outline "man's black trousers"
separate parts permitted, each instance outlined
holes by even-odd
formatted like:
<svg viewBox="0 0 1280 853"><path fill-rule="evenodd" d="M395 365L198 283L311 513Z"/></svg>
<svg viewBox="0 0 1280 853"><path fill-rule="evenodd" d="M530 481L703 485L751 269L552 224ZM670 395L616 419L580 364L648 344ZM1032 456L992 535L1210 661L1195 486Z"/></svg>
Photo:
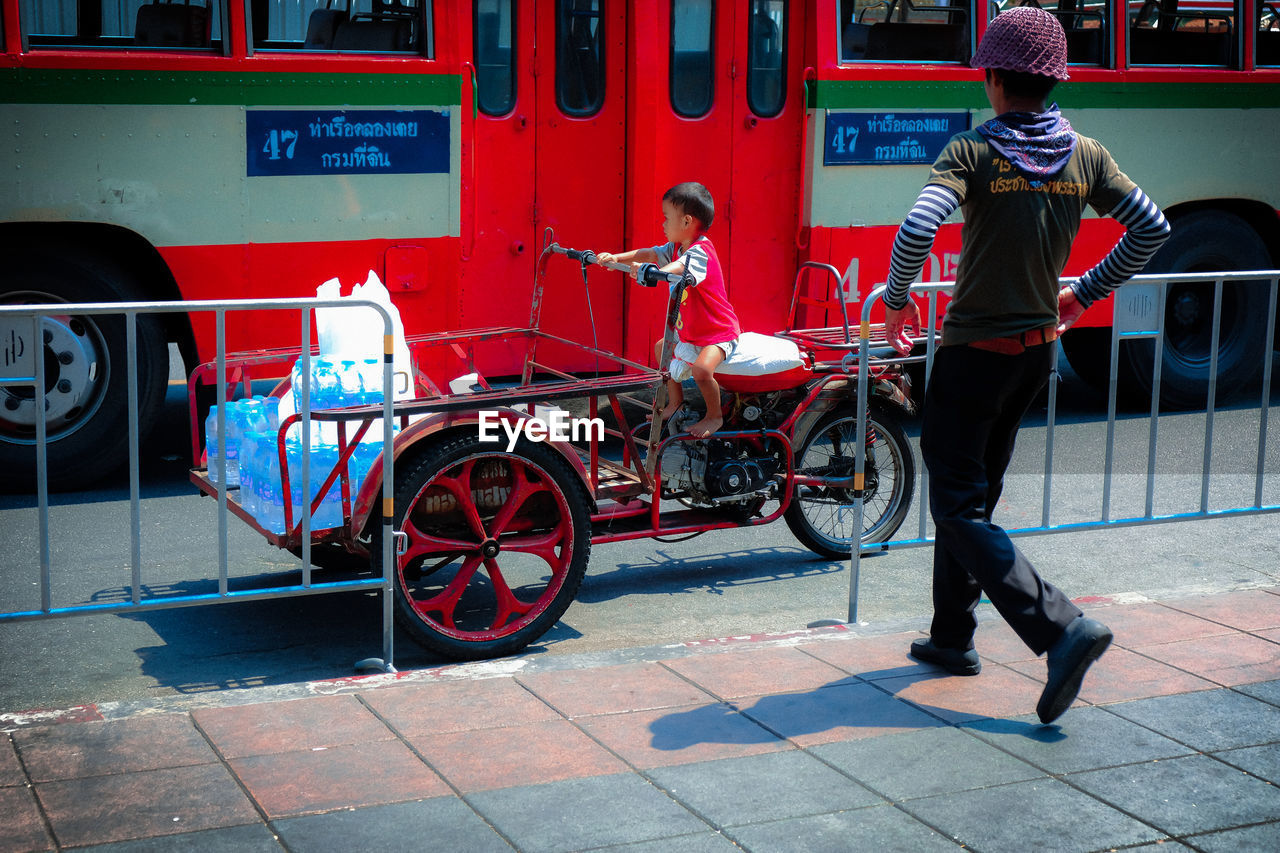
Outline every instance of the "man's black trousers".
<svg viewBox="0 0 1280 853"><path fill-rule="evenodd" d="M938 348L926 392L921 439L922 454L929 473L929 501L935 528L932 640L941 647L973 649L974 611L983 592L1022 640L1039 656L1059 638L1065 626L1081 612L1060 590L1043 580L1001 527L992 522L1021 419L1048 379L1054 344L1034 346L1014 356L958 345Z"/></svg>

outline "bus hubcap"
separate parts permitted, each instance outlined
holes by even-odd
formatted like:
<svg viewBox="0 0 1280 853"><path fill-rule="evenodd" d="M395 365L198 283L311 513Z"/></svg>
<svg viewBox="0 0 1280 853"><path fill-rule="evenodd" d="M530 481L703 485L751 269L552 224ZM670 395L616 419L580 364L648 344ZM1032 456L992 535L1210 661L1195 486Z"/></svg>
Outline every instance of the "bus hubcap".
<svg viewBox="0 0 1280 853"><path fill-rule="evenodd" d="M43 400L48 435L52 437L77 423L90 412L100 380L104 378L103 346L94 326L81 317L53 316L44 319L42 352L45 376ZM0 389L0 431L16 438L34 438L37 418L36 397L32 386L7 386Z"/></svg>

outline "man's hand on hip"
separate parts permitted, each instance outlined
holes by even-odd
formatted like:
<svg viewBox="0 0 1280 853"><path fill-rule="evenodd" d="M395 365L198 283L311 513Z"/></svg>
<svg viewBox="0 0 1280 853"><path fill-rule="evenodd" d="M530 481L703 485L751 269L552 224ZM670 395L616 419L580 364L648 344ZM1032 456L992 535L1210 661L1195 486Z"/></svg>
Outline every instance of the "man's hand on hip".
<svg viewBox="0 0 1280 853"><path fill-rule="evenodd" d="M900 309L896 309L886 306L885 313L885 333L888 341L901 355L908 355L912 348L912 342L907 330L910 326L918 335L920 326L920 318L917 306L909 297L906 305Z"/></svg>

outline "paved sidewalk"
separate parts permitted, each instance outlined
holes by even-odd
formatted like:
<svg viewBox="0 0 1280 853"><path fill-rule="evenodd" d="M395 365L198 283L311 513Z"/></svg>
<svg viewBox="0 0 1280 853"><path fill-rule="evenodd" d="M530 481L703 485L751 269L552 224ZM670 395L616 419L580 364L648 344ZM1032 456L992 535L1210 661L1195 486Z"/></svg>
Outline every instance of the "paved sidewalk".
<svg viewBox="0 0 1280 853"><path fill-rule="evenodd" d="M1115 631L1116 642L1086 679L1080 702L1052 727L1033 718L1045 670L1000 621L984 621L977 637L985 668L978 678L948 677L905 656L916 631L888 634L838 628L587 657L528 658L292 686L283 690L226 691L213 699L89 707L48 714L1 715L0 852L81 848L118 851L587 850L671 851L972 850L1278 850L1280 836L1280 587L1138 603L1081 602Z"/></svg>

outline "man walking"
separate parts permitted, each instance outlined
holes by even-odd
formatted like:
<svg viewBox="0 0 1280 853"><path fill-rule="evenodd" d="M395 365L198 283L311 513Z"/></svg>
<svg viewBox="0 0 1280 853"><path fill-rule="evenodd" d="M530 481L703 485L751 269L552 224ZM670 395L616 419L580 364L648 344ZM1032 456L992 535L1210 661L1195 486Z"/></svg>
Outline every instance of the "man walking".
<svg viewBox="0 0 1280 853"><path fill-rule="evenodd" d="M930 476L929 501L936 529L931 637L911 644L911 656L960 675L977 675L982 665L974 645L974 611L983 592L1033 653L1047 654L1048 676L1036 713L1044 724L1055 720L1074 702L1087 669L1107 648L1113 635L1105 625L1087 617L1057 588L1043 579L1001 528L992 522L1021 419L1049 377L1054 342L1090 305L1139 272L1167 237L1170 229L1159 209L1117 166L1102 144L1076 133L1048 97L1056 82L1068 79L1066 38L1056 16L1029 5L1001 13L990 23L971 64L986 70L984 89L997 118L953 137L932 166L930 177L895 238L886 301L886 333L899 352L911 349L906 326L918 326L920 316L907 291L921 270L940 224L959 207L964 219L961 256L925 398L921 445ZM1058 283L1086 205L1125 224L1127 233L1098 265L1059 292Z"/></svg>

